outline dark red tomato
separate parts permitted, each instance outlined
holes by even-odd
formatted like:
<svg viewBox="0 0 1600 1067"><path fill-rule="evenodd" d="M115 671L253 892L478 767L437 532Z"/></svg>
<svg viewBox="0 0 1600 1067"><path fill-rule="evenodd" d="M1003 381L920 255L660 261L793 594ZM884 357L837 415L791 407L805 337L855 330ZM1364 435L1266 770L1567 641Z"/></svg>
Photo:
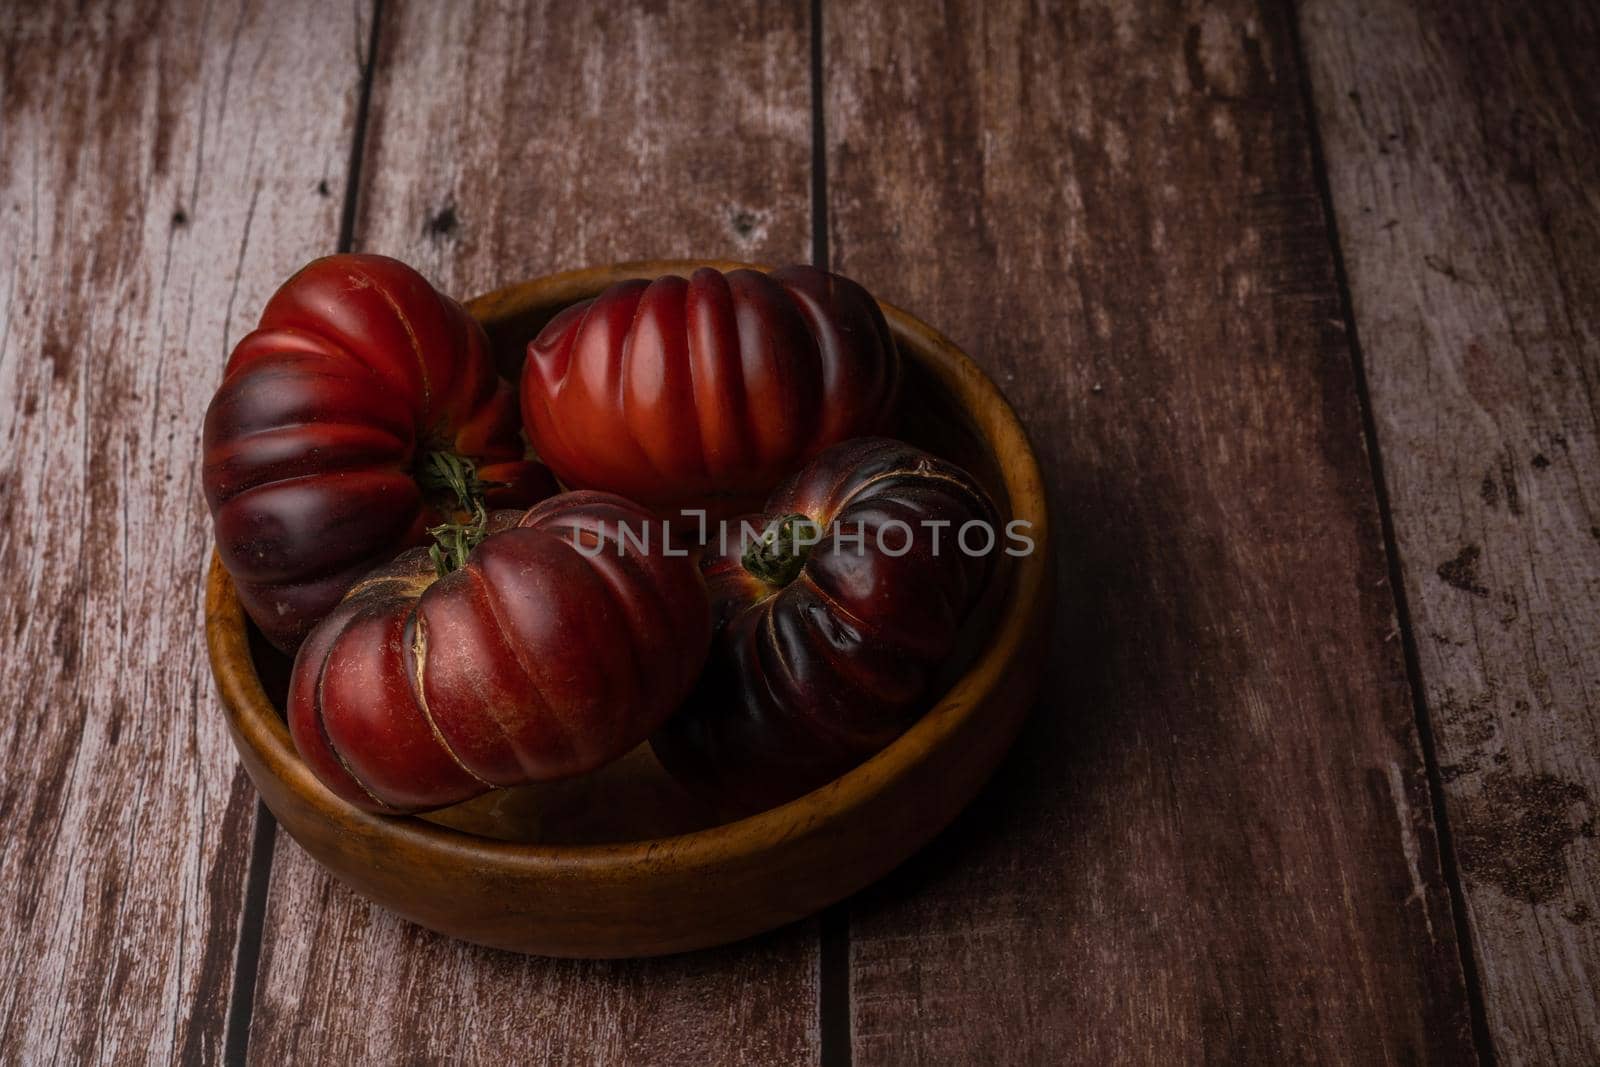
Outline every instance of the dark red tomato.
<svg viewBox="0 0 1600 1067"><path fill-rule="evenodd" d="M899 355L876 301L856 282L809 266L791 266L773 272L697 270L689 280L673 276L615 284L596 298L565 309L531 343L521 382L522 411L530 442L567 486L612 490L668 513L701 506L717 517L757 508L770 490L815 454L839 440L885 430L900 378Z"/></svg>
<svg viewBox="0 0 1600 1067"><path fill-rule="evenodd" d="M719 634L696 694L652 741L662 765L688 785L735 808L758 809L793 798L831 780L883 748L920 716L986 586L1005 537L990 499L967 472L900 441L860 438L829 448L775 493L753 528L766 533L743 544L735 532L710 544L702 561Z"/></svg>
<svg viewBox="0 0 1600 1067"><path fill-rule="evenodd" d="M524 514L496 513L485 538L459 568L441 578L426 550L411 550L364 578L299 649L287 701L289 726L298 751L328 788L359 807L380 812L420 811L453 804L490 790L584 773L620 757L655 731L690 690L706 655L712 629L704 585L683 545L665 545L662 524L642 508L610 493L580 492L552 498Z"/></svg>
<svg viewBox="0 0 1600 1067"><path fill-rule="evenodd" d="M417 272L392 258L339 254L312 262L286 282L268 302L257 329L238 342L205 418L203 479L222 561L235 580L244 607L274 645L291 652L359 577L406 546L418 544L456 501L446 487L433 494L424 484L439 461L454 458L473 466L491 505L526 506L555 490L553 479L542 465L526 461L513 388L495 374L483 329L454 301L439 293Z"/></svg>

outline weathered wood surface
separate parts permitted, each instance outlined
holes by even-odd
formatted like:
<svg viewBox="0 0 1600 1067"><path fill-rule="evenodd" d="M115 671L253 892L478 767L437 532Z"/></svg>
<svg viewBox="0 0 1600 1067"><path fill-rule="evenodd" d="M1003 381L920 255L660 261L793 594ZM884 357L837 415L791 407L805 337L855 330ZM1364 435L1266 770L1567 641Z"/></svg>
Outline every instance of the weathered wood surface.
<svg viewBox="0 0 1600 1067"><path fill-rule="evenodd" d="M1454 846L1493 1051L1507 1063L1600 1059L1600 757L1600 513L1600 212L1598 18L1589 6L1305 1L1296 30L1278 5L888 5L825 3L824 111L834 264L945 328L1003 382L1037 436L1063 532L1062 623L1048 695L996 787L922 858L850 905L849 1008L826 993L815 922L715 953L634 964L523 960L445 941L361 903L278 840L249 1036L254 1061L816 1062L827 1026L849 1026L855 1063L1473 1059L1471 1023L1394 606L1403 591ZM0 1061L216 1061L235 984L257 978L236 960L256 801L228 746L204 666L197 585L208 529L196 480L200 418L227 351L282 276L337 243L368 34L367 4L0 4L0 558L14 578L0 609L0 825ZM653 254L808 259L811 173L810 14L804 4L569 6L419 3L385 3L353 237L357 247L405 256L458 295L552 269ZM1311 154L1302 78L1314 96L1405 590L1390 590L1353 361Z"/></svg>
<svg viewBox="0 0 1600 1067"><path fill-rule="evenodd" d="M714 19L692 2L575 8L551 3L508 12L495 3L449 5L420 3L383 6L355 237L356 249L392 253L415 263L448 291L467 296L524 277L594 262L690 254L783 261L809 258L810 123L808 13L804 5L721 4ZM281 834L273 868L250 1045L252 1062L365 1062L804 1063L818 1058L816 923L805 924L728 949L657 961L582 963L522 958L451 942L404 923L337 886Z"/></svg>
<svg viewBox="0 0 1600 1067"><path fill-rule="evenodd" d="M1301 11L1301 23L1416 640L1493 1043L1505 1063L1600 1063L1600 688L1600 144L1600 14L1591 3L1400 4L1310 0Z"/></svg>
<svg viewBox="0 0 1600 1067"><path fill-rule="evenodd" d="M398 3L385 6L356 235L358 249L405 256L444 289L463 297L550 272L620 260L698 256L787 262L809 260L811 145L809 14L804 4L738 0L709 10L688 0L573 6L551 1L526 5Z"/></svg>
<svg viewBox="0 0 1600 1067"><path fill-rule="evenodd" d="M7 1062L215 1062L222 1049L256 797L234 758L212 694L202 640L199 581L210 532L197 478L200 420L230 345L283 274L334 239L359 76L350 50L355 22L348 4L330 21L315 3L205 3L0 4L0 502L0 563L9 577L0 610L0 732L0 1060Z"/></svg>
<svg viewBox="0 0 1600 1067"><path fill-rule="evenodd" d="M850 936L854 1063L1470 1062L1475 1057L1466 992L1408 686L1329 236L1314 174L1289 15L1277 5L949 4L941 14L862 1L829 4L824 24L830 242L835 266L945 329L1012 392L1050 473L1064 575L1062 619L1049 691L996 787L925 858L855 903Z"/></svg>

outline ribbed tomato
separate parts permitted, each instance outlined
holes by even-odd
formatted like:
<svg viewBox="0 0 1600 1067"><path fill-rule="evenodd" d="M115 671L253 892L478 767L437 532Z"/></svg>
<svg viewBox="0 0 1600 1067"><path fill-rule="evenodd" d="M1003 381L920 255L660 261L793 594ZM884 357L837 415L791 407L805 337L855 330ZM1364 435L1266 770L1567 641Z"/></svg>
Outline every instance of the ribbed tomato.
<svg viewBox="0 0 1600 1067"><path fill-rule="evenodd" d="M697 269L689 279L673 276L617 283L597 297L565 309L530 344L521 384L523 417L531 443L566 485L617 492L666 512L702 507L717 517L757 508L769 490L822 449L843 439L885 430L901 378L899 356L877 302L856 282L809 266L791 266L767 274L752 270Z"/></svg>
<svg viewBox="0 0 1600 1067"><path fill-rule="evenodd" d="M373 255L336 255L314 261L288 280L267 303L258 327L235 347L205 419L203 483L215 524L217 547L247 611L274 645L291 652L357 578L404 547L425 541L427 527L448 515L459 503L446 475L465 473L467 488L486 491L488 504L525 507L555 490L553 479L542 465L526 461L513 388L496 375L483 330L461 307L400 261Z"/></svg>
<svg viewBox="0 0 1600 1067"><path fill-rule="evenodd" d="M756 809L793 798L831 780L880 750L923 714L990 577L1003 535L991 500L966 471L899 441L859 438L829 448L772 495L764 514L748 524L765 535L745 541L735 531L713 541L702 561L718 630L710 660L694 696L651 742L664 766L688 785L735 808Z"/></svg>
<svg viewBox="0 0 1600 1067"><path fill-rule="evenodd" d="M664 526L642 508L610 493L579 492L552 498L524 514L495 513L487 535L458 568L442 577L425 549L410 550L364 579L303 644L295 661L288 702L289 728L300 754L329 789L362 808L383 812L419 811L453 804L489 790L579 774L616 759L647 738L687 694L705 658L712 630L704 585L685 547L664 542Z"/></svg>

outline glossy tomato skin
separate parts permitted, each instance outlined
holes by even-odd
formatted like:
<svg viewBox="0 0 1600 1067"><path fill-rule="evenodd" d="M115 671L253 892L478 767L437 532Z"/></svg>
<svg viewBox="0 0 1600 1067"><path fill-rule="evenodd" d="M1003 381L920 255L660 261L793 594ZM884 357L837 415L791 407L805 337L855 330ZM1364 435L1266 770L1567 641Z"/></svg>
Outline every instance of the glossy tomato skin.
<svg viewBox="0 0 1600 1067"><path fill-rule="evenodd" d="M458 569L440 579L425 549L408 551L362 580L302 645L295 662L288 703L289 729L299 752L326 786L359 808L391 813L427 810L463 801L488 790L581 774L620 757L656 730L691 688L708 651L711 629L705 586L683 545L662 546L662 525L639 506L610 494L579 492L551 498L524 514L496 512L489 535Z"/></svg>
<svg viewBox="0 0 1600 1067"><path fill-rule="evenodd" d="M482 328L456 303L436 291L420 274L396 260L370 255L336 255L314 261L287 281L267 304L257 329L238 342L205 418L203 480L222 561L235 580L244 607L274 645L291 652L361 574L424 538L426 526L440 521L417 482L417 467L428 450L451 451L473 462L484 481L499 483L489 502L503 506L526 506L555 490L553 479L542 465L526 461L512 387L496 375Z"/></svg>
<svg viewBox="0 0 1600 1067"><path fill-rule="evenodd" d="M523 418L531 443L567 486L615 491L671 515L681 508L705 508L715 517L756 509L773 487L824 448L846 438L883 431L892 412L900 380L900 358L877 302L851 280L806 265L771 271L697 269L689 279L673 276L617 283L595 298L562 311L530 345L521 383Z"/></svg>
<svg viewBox="0 0 1600 1067"><path fill-rule="evenodd" d="M751 572L736 534L711 544L702 560L718 631L712 654L695 694L651 741L662 764L686 784L734 809L757 810L794 798L844 773L894 740L926 710L931 684L948 662L992 574L996 550L969 556L957 543L958 530L969 522L987 523L1002 537L993 503L967 472L900 441L858 438L828 449L774 493L751 527L768 531L785 516L806 516L821 535L792 580L783 585ZM941 523L937 547L925 521ZM908 542L901 533L901 522L915 533Z"/></svg>

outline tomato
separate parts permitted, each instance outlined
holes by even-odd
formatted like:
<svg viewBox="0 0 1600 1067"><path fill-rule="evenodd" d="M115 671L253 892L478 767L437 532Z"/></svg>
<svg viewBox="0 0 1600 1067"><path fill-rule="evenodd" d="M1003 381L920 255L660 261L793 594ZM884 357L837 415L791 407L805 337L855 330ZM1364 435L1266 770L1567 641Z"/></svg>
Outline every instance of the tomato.
<svg viewBox="0 0 1600 1067"><path fill-rule="evenodd" d="M396 260L370 255L336 255L314 261L288 280L268 302L257 327L233 351L205 419L203 481L222 561L235 580L243 606L274 645L291 652L361 574L415 543L457 503L448 489L426 485L441 466L467 472L468 485L494 505L525 507L556 489L547 469L526 460L513 388L495 374L484 331L458 304L434 290L420 274Z"/></svg>
<svg viewBox="0 0 1600 1067"><path fill-rule="evenodd" d="M719 633L697 692L651 741L662 764L686 784L735 808L758 809L793 798L827 782L874 754L903 732L925 709L986 588L1004 535L990 499L967 472L900 441L860 438L829 448L773 494L764 513L749 524L764 535L744 541L735 529L711 542L702 561Z"/></svg>
<svg viewBox="0 0 1600 1067"><path fill-rule="evenodd" d="M685 547L663 541L665 526L640 507L612 494L579 492L551 498L524 514L495 513L487 536L444 578L425 549L412 549L363 579L307 639L296 657L288 700L289 730L302 757L329 789L361 808L390 813L425 810L459 802L488 790L584 773L621 756L656 730L690 689L706 656L712 630L705 588Z"/></svg>
<svg viewBox="0 0 1600 1067"><path fill-rule="evenodd" d="M617 492L670 514L682 508L704 508L715 517L755 509L774 486L822 449L843 439L885 430L900 379L900 358L879 306L859 284L808 265L772 271L698 269L688 280L675 276L617 283L595 298L563 310L530 344L521 382L522 412L529 439L565 485Z"/></svg>

